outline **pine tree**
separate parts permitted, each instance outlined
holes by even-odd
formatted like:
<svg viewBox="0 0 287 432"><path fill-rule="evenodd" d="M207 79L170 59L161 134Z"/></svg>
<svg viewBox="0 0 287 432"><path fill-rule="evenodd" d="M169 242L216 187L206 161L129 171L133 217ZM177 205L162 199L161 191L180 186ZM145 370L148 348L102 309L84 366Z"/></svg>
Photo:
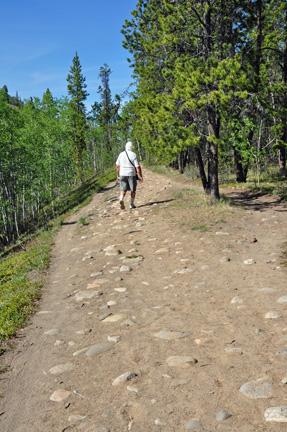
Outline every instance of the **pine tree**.
<svg viewBox="0 0 287 432"><path fill-rule="evenodd" d="M67 87L70 98L70 114L71 128L73 139L74 153L74 157L79 177L83 180L83 152L85 148L85 135L87 126L86 119L86 109L84 103L88 95L87 91L85 90L87 86L85 82L86 80L82 73L82 67L77 52L76 52L70 71L67 77L68 85Z"/></svg>

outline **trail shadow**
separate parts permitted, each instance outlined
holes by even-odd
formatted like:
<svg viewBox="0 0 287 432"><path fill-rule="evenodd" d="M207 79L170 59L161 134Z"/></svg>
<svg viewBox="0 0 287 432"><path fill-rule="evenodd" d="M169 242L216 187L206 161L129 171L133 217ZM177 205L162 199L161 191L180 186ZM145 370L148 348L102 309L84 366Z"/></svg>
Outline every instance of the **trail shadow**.
<svg viewBox="0 0 287 432"><path fill-rule="evenodd" d="M77 223L77 221L74 221L70 222L64 222L60 225L73 225Z"/></svg>
<svg viewBox="0 0 287 432"><path fill-rule="evenodd" d="M286 202L279 198L275 196L269 194L265 194L261 192L250 192L246 191L242 192L225 192L225 193L234 205L238 205L254 211L261 211L273 209L276 211L287 212L287 206Z"/></svg>
<svg viewBox="0 0 287 432"><path fill-rule="evenodd" d="M113 185L115 186L105 187L104 187L97 193L103 193L113 189L117 187L117 184Z"/></svg>
<svg viewBox="0 0 287 432"><path fill-rule="evenodd" d="M157 201L153 201L146 204L144 204L137 206L139 208L149 206L156 204L160 204L167 203L175 200L173 199L167 199L169 200Z"/></svg>

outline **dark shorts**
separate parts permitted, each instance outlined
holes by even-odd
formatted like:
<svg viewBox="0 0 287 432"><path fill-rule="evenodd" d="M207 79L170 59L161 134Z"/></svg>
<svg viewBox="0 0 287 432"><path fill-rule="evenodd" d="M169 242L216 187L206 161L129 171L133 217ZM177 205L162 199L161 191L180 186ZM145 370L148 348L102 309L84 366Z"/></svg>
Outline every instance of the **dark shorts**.
<svg viewBox="0 0 287 432"><path fill-rule="evenodd" d="M130 192L135 192L136 190L137 185L136 176L120 176L120 190L126 192L130 190L132 191Z"/></svg>

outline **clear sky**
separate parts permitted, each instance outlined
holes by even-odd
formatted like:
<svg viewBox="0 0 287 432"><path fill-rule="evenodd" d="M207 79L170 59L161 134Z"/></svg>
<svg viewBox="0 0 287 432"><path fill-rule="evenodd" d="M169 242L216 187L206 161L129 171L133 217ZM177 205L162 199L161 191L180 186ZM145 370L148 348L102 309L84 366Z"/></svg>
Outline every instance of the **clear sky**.
<svg viewBox="0 0 287 432"><path fill-rule="evenodd" d="M48 87L55 98L67 95L67 78L76 50L81 63L83 74L86 78L87 90L90 95L87 100L88 109L93 102L100 99L97 93L98 88L101 83L98 77L100 68L104 63L108 64L112 71L110 78L110 87L113 95L122 93L132 81L131 77L132 71L126 59L130 53L122 47L123 36L120 32L125 20L131 18L130 12L136 8L137 0L6 0L1 1L0 30L0 88L7 84L9 94L14 97L17 91L21 100L35 96L41 98Z"/></svg>

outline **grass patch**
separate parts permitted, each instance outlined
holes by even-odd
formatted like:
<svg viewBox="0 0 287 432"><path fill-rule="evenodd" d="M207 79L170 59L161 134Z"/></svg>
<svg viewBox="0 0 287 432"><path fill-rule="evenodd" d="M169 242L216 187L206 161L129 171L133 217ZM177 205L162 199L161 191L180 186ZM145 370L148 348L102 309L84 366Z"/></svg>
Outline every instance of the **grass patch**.
<svg viewBox="0 0 287 432"><path fill-rule="evenodd" d="M203 233L208 231L213 226L219 224L226 224L230 218L234 216L235 211L238 212L242 210L236 209L230 204L230 200L223 197L220 201L213 205L210 204L210 197L206 195L203 191L185 188L173 194L173 200L169 206L165 210L164 217L170 219L172 223L176 223L186 229L194 231L197 230Z"/></svg>
<svg viewBox="0 0 287 432"><path fill-rule="evenodd" d="M47 222L43 228L34 233L26 242L24 247L22 242L12 247L1 256L0 261L0 343L6 339L11 338L16 334L17 330L27 323L28 318L35 310L41 293L41 289L44 283L45 271L50 263L50 253L55 235L65 218L90 202L94 193L98 191L108 183L115 178L115 173L111 171L101 177L91 179L72 192L70 195L65 197L58 210L62 215L56 219L52 219ZM86 218L80 218L80 223L86 225ZM52 217L52 212L48 214Z"/></svg>

